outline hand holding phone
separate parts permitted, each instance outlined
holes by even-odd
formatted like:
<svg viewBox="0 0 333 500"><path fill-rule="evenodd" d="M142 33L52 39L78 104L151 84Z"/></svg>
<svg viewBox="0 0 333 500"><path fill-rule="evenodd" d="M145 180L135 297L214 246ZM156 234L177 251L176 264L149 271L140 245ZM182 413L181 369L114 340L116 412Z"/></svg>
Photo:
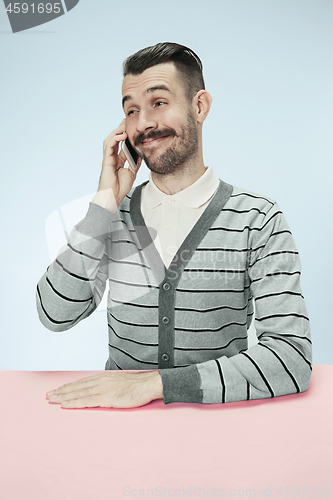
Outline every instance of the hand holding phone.
<svg viewBox="0 0 333 500"><path fill-rule="evenodd" d="M103 156L102 169L98 187L98 191L92 201L97 204L114 212L132 187L141 164L141 156L140 158L128 140L128 147L123 149L122 147L119 153L119 143L124 143L127 137L126 130L126 119L124 118L121 123L103 142ZM129 162L129 168L123 168L127 159Z"/></svg>

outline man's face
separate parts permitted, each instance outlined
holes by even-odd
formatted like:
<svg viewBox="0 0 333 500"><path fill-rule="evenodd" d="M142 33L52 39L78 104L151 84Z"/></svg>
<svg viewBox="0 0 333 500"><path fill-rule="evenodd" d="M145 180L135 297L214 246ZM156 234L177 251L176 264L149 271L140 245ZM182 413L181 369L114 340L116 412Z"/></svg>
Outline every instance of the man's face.
<svg viewBox="0 0 333 500"><path fill-rule="evenodd" d="M184 87L175 67L171 62L154 66L146 70L141 75L128 75L124 78L122 87L123 105L126 118L126 130L129 140L152 172L163 174L171 174L180 170L198 153L198 132L197 125L191 105L186 99Z"/></svg>

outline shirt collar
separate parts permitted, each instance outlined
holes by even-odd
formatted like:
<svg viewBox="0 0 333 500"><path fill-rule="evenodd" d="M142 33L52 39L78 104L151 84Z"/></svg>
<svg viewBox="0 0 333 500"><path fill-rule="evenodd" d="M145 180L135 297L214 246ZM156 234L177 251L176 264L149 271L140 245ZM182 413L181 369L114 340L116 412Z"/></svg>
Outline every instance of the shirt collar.
<svg viewBox="0 0 333 500"><path fill-rule="evenodd" d="M148 208L154 208L168 199L173 198L188 207L193 208L197 208L206 202L215 192L219 184L220 180L214 173L211 167L207 167L204 173L192 184L183 190L173 195L169 195L161 191L152 180L151 171L149 174L149 181L144 188L142 192L143 200L143 204Z"/></svg>

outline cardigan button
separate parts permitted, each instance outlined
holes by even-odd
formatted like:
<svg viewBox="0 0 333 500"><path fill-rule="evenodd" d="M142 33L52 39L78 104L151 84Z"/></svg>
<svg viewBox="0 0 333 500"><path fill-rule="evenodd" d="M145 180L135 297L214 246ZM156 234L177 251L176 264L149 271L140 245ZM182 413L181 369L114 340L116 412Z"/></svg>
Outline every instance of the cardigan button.
<svg viewBox="0 0 333 500"><path fill-rule="evenodd" d="M161 359L164 361L168 361L170 358L168 354L167 353L163 353L165 354L162 354Z"/></svg>
<svg viewBox="0 0 333 500"><path fill-rule="evenodd" d="M167 282L163 284L163 289L166 290L170 290L171 286L168 282Z"/></svg>
<svg viewBox="0 0 333 500"><path fill-rule="evenodd" d="M165 324L168 324L170 322L170 318L165 316L165 317L162 318L162 322Z"/></svg>

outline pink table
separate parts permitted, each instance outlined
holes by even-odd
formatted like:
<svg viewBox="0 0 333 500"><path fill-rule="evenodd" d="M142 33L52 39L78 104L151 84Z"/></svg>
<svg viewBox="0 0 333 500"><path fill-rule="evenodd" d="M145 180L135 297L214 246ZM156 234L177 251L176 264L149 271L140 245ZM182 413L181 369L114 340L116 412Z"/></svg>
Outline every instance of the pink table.
<svg viewBox="0 0 333 500"><path fill-rule="evenodd" d="M305 393L272 399L214 405L177 403L164 405L161 399L136 409L66 409L48 402L44 393L63 384L101 372L99 371L67 372L0 371L1 399L1 429L0 498L4 500L116 500L126 498L197 498L256 497L313 499L333 497L333 389L333 366L314 365L310 387Z"/></svg>

